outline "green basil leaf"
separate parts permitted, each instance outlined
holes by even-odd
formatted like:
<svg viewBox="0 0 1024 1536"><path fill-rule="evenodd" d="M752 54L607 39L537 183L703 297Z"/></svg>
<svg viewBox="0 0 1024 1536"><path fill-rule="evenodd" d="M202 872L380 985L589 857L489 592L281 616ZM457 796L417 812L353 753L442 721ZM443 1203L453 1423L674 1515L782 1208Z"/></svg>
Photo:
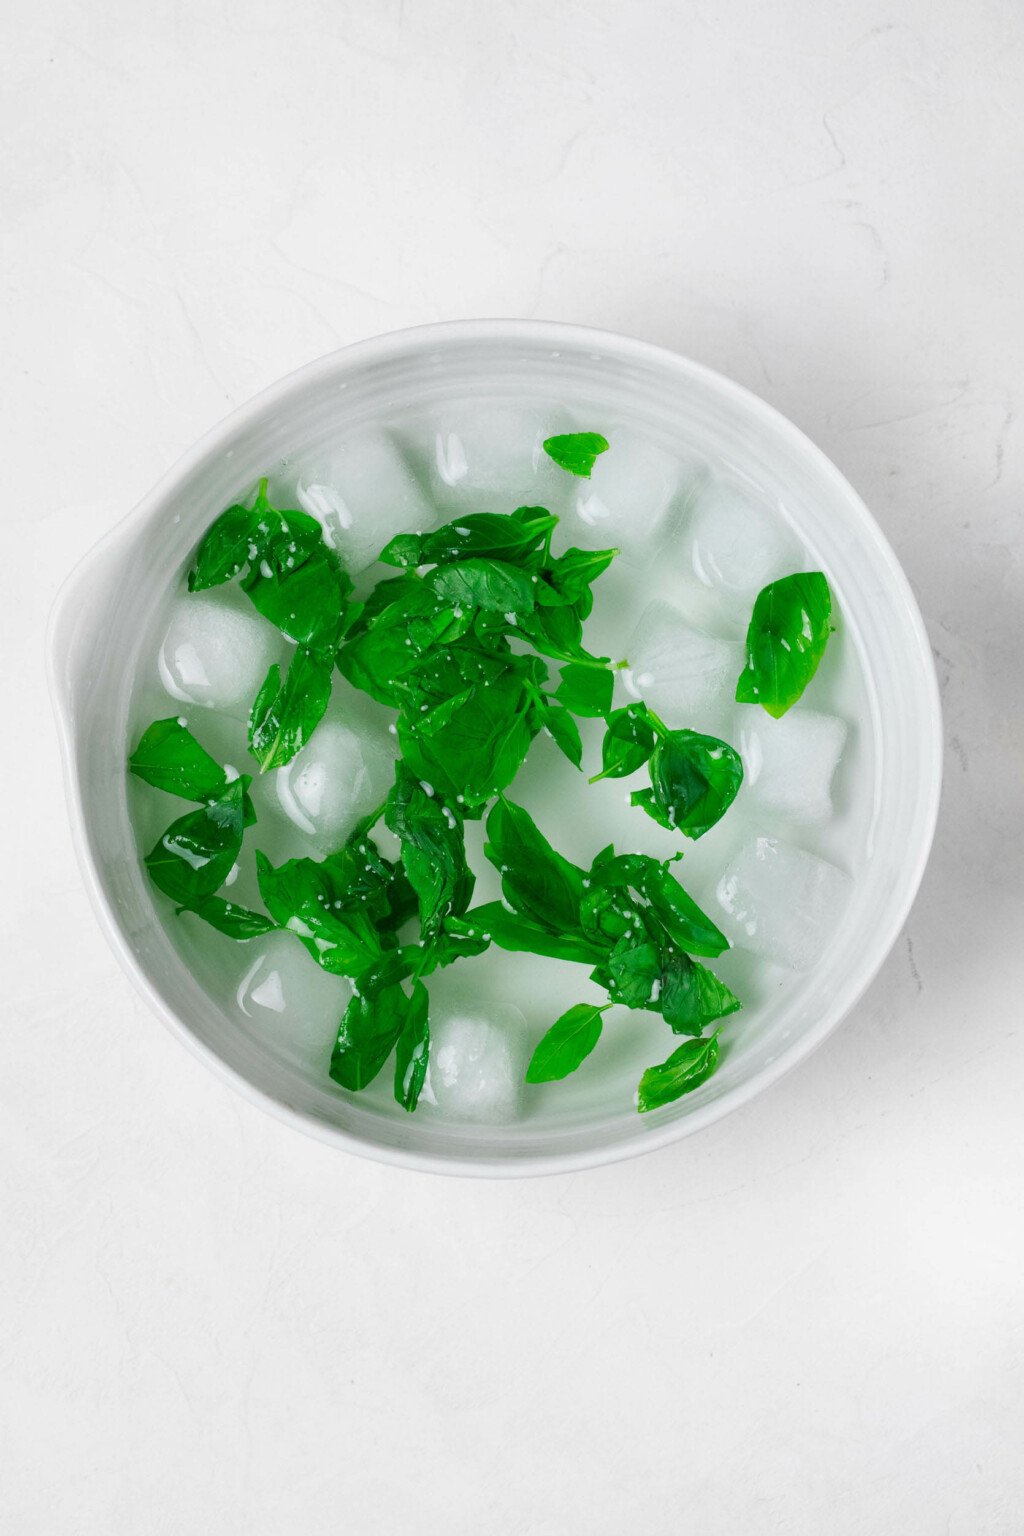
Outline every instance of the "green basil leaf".
<svg viewBox="0 0 1024 1536"><path fill-rule="evenodd" d="M647 788L639 790L632 791L630 795L630 802L633 807L644 809L646 813L660 825L670 831L676 831L676 825L673 813L659 802L652 789Z"/></svg>
<svg viewBox="0 0 1024 1536"><path fill-rule="evenodd" d="M544 698L542 709L542 722L561 751L577 769L581 769L583 748L579 728L572 714L564 707Z"/></svg>
<svg viewBox="0 0 1024 1536"><path fill-rule="evenodd" d="M746 639L746 664L737 684L736 699L741 702L760 704L772 717L779 718L800 698L816 672L831 633L831 594L824 574L819 571L791 574L766 586L756 598Z"/></svg>
<svg viewBox="0 0 1024 1536"><path fill-rule="evenodd" d="M729 941L671 874L667 866L652 861L655 867L648 873L643 886L643 893L650 902L653 913L675 944L689 954L714 958L730 947Z"/></svg>
<svg viewBox="0 0 1024 1536"><path fill-rule="evenodd" d="M217 799L174 822L143 861L156 886L180 906L192 907L212 895L224 882L240 853L243 831L245 785L240 778L228 785Z"/></svg>
<svg viewBox="0 0 1024 1536"><path fill-rule="evenodd" d="M129 768L132 773L154 787L189 800L202 801L218 797L227 782L223 768L206 752L179 718L171 718L152 723L143 734L135 751L129 759Z"/></svg>
<svg viewBox="0 0 1024 1536"><path fill-rule="evenodd" d="M270 560L265 556L252 565L240 584L259 613L297 645L317 651L333 653L341 637L351 582L334 553L322 545L304 557L296 544L296 554ZM294 541L282 534L285 549L290 549Z"/></svg>
<svg viewBox="0 0 1024 1536"><path fill-rule="evenodd" d="M249 747L264 773L288 763L308 741L325 713L330 698L333 657L315 654L300 647L295 650L283 684L277 664L271 667L253 705L248 725Z"/></svg>
<svg viewBox="0 0 1024 1536"><path fill-rule="evenodd" d="M529 614L535 606L534 585L529 574L509 563L494 559L468 559L454 564L437 567L428 579L436 594L450 604L472 606L504 614Z"/></svg>
<svg viewBox="0 0 1024 1536"><path fill-rule="evenodd" d="M259 512L239 505L231 505L209 527L201 540L188 575L187 585L190 592L201 591L224 583L238 575L256 549L255 539L259 520Z"/></svg>
<svg viewBox="0 0 1024 1536"><path fill-rule="evenodd" d="M294 859L275 869L261 852L256 855L260 896L279 927L293 931L320 966L332 974L357 977L380 958L383 950L379 922L375 922L370 902L361 900L362 893L352 884L352 855L332 856L330 860ZM378 892L378 912L387 899L383 891Z"/></svg>
<svg viewBox="0 0 1024 1536"><path fill-rule="evenodd" d="M559 520L543 508L521 508L516 516L487 513L470 514L423 536L402 535L390 542L379 558L386 563L405 566L440 565L468 559L495 559L517 564L539 547Z"/></svg>
<svg viewBox="0 0 1024 1536"><path fill-rule="evenodd" d="M449 966L459 959L474 957L482 953L489 947L490 939L480 931L466 927L466 919L451 917L445 920L445 930L433 936L422 948L422 953L416 967L418 974L425 976L437 969Z"/></svg>
<svg viewBox="0 0 1024 1536"><path fill-rule="evenodd" d="M389 794L385 811L386 826L402 841L402 862L408 878L418 897L422 933L428 937L437 931L444 916L465 911L471 898L474 881L466 862L463 825L454 813L425 791L404 762L396 762L395 784Z"/></svg>
<svg viewBox="0 0 1024 1536"><path fill-rule="evenodd" d="M661 961L658 949L648 938L629 932L617 942L603 969L607 972L608 979L605 983L613 1000L631 1008L645 1008L651 1002L655 989L661 978Z"/></svg>
<svg viewBox="0 0 1024 1536"><path fill-rule="evenodd" d="M663 969L659 1000L660 1010L666 1022L675 1033L700 1036L707 1025L738 1010L742 1005L734 993L707 968L685 954L674 954L668 958Z"/></svg>
<svg viewBox="0 0 1024 1536"><path fill-rule="evenodd" d="M658 739L650 759L651 789L654 803L662 814L654 818L692 839L698 839L720 820L735 798L743 779L742 762L737 752L724 741L689 730L671 731ZM634 795L631 800L652 814L650 803Z"/></svg>
<svg viewBox="0 0 1024 1536"><path fill-rule="evenodd" d="M470 687L459 692L431 708L421 704L421 713L411 715L408 720L409 728L421 736L433 736L451 721L455 714L474 697L475 687Z"/></svg>
<svg viewBox="0 0 1024 1536"><path fill-rule="evenodd" d="M491 810L486 823L487 841L484 851L486 856L501 872L504 897L515 910L557 933L578 933L580 929L580 902L583 892L583 871L555 852L524 809L502 798Z"/></svg>
<svg viewBox="0 0 1024 1536"><path fill-rule="evenodd" d="M602 747L602 771L588 781L592 783L604 778L619 778L628 776L648 761L653 750L656 737L645 704L634 703L612 712L607 718L607 728Z"/></svg>
<svg viewBox="0 0 1024 1536"><path fill-rule="evenodd" d="M535 730L531 724L523 679L513 670L508 670L480 689L433 735L422 738L404 714L398 720L398 738L402 754L416 778L428 782L448 805L457 805L463 813L484 804L511 784L528 752Z"/></svg>
<svg viewBox="0 0 1024 1536"><path fill-rule="evenodd" d="M560 660L588 657L582 646L582 620L574 608L567 605L555 606L538 606L532 614L518 617L517 630L542 654ZM543 582L537 587L538 595L543 591Z"/></svg>
<svg viewBox="0 0 1024 1536"><path fill-rule="evenodd" d="M561 556L551 562L545 574L548 580L565 602L574 603L590 600L590 586L606 570L618 553L616 549L596 550L582 550L572 546Z"/></svg>
<svg viewBox="0 0 1024 1536"><path fill-rule="evenodd" d="M714 1073L719 1055L717 1032L709 1037L685 1042L662 1064L649 1068L643 1074L638 1089L638 1110L643 1113L662 1106L697 1088Z"/></svg>
<svg viewBox="0 0 1024 1536"><path fill-rule="evenodd" d="M555 1022L538 1043L527 1068L526 1082L537 1083L563 1079L577 1069L595 1047L602 1031L602 1015L609 1005L577 1004L569 1009Z"/></svg>
<svg viewBox="0 0 1024 1536"><path fill-rule="evenodd" d="M330 1077L349 1091L359 1091L372 1082L384 1065L401 1035L410 1007L410 1000L400 985L382 986L375 992L356 991L342 1017L330 1065Z"/></svg>
<svg viewBox="0 0 1024 1536"><path fill-rule="evenodd" d="M543 449L553 461L568 472L581 478L590 478L595 461L600 454L608 450L610 444L601 434L588 432L554 435L543 442Z"/></svg>
<svg viewBox="0 0 1024 1536"><path fill-rule="evenodd" d="M560 668L560 681L555 695L572 713L585 717L604 717L611 709L614 681L611 671L604 667L584 665L574 662Z"/></svg>
<svg viewBox="0 0 1024 1536"><path fill-rule="evenodd" d="M553 932L530 919L511 912L499 901L472 908L463 918L448 918L445 923L445 931L456 937L463 936L472 941L492 942L506 952L535 954L539 956L593 965L603 958L603 950L587 941L581 934Z"/></svg>
<svg viewBox="0 0 1024 1536"><path fill-rule="evenodd" d="M418 978L414 983L396 1046L394 1093L397 1102L408 1112L413 1112L416 1108L426 1075L429 1053L428 993Z"/></svg>
<svg viewBox="0 0 1024 1536"><path fill-rule="evenodd" d="M194 905L179 908L179 912L190 912L199 917L222 933L238 941L244 941L264 935L277 929L276 922L264 914L253 911L217 896L210 896Z"/></svg>

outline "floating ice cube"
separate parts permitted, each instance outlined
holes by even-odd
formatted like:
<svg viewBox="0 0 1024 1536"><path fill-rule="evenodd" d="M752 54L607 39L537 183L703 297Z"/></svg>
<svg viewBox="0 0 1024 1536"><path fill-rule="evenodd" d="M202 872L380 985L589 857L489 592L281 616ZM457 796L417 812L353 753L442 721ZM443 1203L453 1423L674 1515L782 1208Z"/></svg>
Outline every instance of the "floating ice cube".
<svg viewBox="0 0 1024 1536"><path fill-rule="evenodd" d="M691 626L677 609L658 599L645 607L626 651L629 669L625 674L626 688L636 697L644 700L670 727L704 729L719 722L728 701L733 697L736 682L743 664L744 648L737 642L719 639Z"/></svg>
<svg viewBox="0 0 1024 1536"><path fill-rule="evenodd" d="M797 707L776 721L758 707L745 706L737 712L737 724L732 736L743 760L745 784L759 803L792 818L809 822L822 822L830 816L832 809L831 787L847 737L847 724L837 717Z"/></svg>
<svg viewBox="0 0 1024 1536"><path fill-rule="evenodd" d="M278 803L291 822L328 851L340 845L359 819L384 801L393 779L393 759L380 742L334 719L326 718L320 723L307 744L289 763L277 770L274 778Z"/></svg>
<svg viewBox="0 0 1024 1536"><path fill-rule="evenodd" d="M253 609L236 606L236 599L218 592L198 592L177 599L158 656L158 669L163 686L175 699L246 716L271 664L280 656L282 645L279 633Z"/></svg>
<svg viewBox="0 0 1024 1536"><path fill-rule="evenodd" d="M236 1004L249 1023L248 1032L278 1053L301 1065L326 1072L340 1021L351 995L351 984L322 970L293 935L281 932L245 944L245 969L237 983Z"/></svg>
<svg viewBox="0 0 1024 1536"><path fill-rule="evenodd" d="M426 531L439 521L398 444L385 432L368 433L338 445L298 475L296 494L301 508L320 521L326 539L350 572L358 572L373 563L382 548L398 533Z"/></svg>
<svg viewBox="0 0 1024 1536"><path fill-rule="evenodd" d="M576 479L573 513L563 530L570 542L589 549L616 547L628 564L646 566L656 558L660 547L676 528L704 472L691 461L682 461L664 450L629 433L608 430L609 450L597 457L590 479Z"/></svg>
<svg viewBox="0 0 1024 1536"><path fill-rule="evenodd" d="M431 1038L427 1097L442 1114L454 1120L473 1123L507 1123L519 1115L527 1061L524 1017L510 1005L491 1009L487 1015L470 1011L464 1005L455 1005L430 1016Z"/></svg>
<svg viewBox="0 0 1024 1536"><path fill-rule="evenodd" d="M851 877L830 863L774 838L758 837L740 849L721 878L715 895L726 916L723 926L734 943L768 960L797 971L809 970L822 955L840 922L852 888Z"/></svg>
<svg viewBox="0 0 1024 1536"><path fill-rule="evenodd" d="M434 432L431 472L432 491L439 504L481 511L509 513L521 505L542 505L560 514L572 494L572 477L553 463L542 447L544 439L564 429L560 423L543 420L535 414L509 408L455 413Z"/></svg>
<svg viewBox="0 0 1024 1536"><path fill-rule="evenodd" d="M698 580L707 586L751 600L766 583L799 567L801 558L799 548L773 509L730 481L716 480L698 494L689 525L689 545L693 568Z"/></svg>

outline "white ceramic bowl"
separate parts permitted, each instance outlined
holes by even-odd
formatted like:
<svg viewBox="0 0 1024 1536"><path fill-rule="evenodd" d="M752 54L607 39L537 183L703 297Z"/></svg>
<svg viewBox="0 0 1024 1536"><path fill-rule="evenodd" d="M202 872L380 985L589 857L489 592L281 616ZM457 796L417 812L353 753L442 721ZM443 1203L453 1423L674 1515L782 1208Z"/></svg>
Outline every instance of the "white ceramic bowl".
<svg viewBox="0 0 1024 1536"><path fill-rule="evenodd" d="M73 831L86 882L108 939L137 988L173 1032L227 1081L283 1119L342 1148L410 1167L456 1173L505 1176L577 1169L648 1151L709 1124L764 1089L808 1055L847 1014L873 978L900 931L922 877L937 815L941 772L940 708L930 648L912 592L888 543L855 492L823 454L777 412L735 384L666 350L611 334L549 323L471 321L398 332L355 345L303 368L238 410L194 447L72 576L58 600L49 636L50 677L59 723ZM762 1029L741 1037L708 1084L675 1104L641 1118L627 1101L614 1111L596 1099L592 1110L504 1127L458 1127L346 1096L331 1083L275 1060L239 1031L194 980L155 913L129 825L125 773L132 666L145 621L208 522L272 463L350 424L389 421L398 403L534 393L607 402L609 413L628 396L631 409L719 451L771 496L784 498L804 538L828 573L867 680L876 778L872 850L839 938Z"/></svg>

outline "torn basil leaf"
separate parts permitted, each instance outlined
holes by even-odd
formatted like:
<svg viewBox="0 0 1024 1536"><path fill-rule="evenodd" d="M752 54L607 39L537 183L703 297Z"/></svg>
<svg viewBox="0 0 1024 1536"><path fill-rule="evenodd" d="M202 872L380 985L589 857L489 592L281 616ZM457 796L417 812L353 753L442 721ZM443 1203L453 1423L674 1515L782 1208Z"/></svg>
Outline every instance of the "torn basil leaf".
<svg viewBox="0 0 1024 1536"><path fill-rule="evenodd" d="M742 783L743 771L739 754L724 741L689 730L670 731L658 738L650 758L651 789L632 792L631 802L647 811L659 823L692 839L699 838L718 822L732 803Z"/></svg>
<svg viewBox="0 0 1024 1536"><path fill-rule="evenodd" d="M271 667L252 707L249 720L249 747L264 773L288 763L308 741L324 714L330 699L333 657L321 655L299 647L294 652L283 683L276 663Z"/></svg>
<svg viewBox="0 0 1024 1536"><path fill-rule="evenodd" d="M756 597L746 639L746 662L737 684L736 698L739 702L760 704L773 718L779 718L800 698L813 677L824 654L832 628L832 607L830 589L822 572L794 573L769 584Z"/></svg>

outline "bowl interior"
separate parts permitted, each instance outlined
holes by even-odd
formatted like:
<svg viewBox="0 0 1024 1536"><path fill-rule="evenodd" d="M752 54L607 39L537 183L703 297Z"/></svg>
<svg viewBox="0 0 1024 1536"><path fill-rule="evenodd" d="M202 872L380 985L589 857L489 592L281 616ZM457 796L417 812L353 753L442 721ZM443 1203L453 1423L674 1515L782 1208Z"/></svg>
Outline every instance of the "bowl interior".
<svg viewBox="0 0 1024 1536"><path fill-rule="evenodd" d="M868 984L895 938L918 885L930 842L939 788L938 704L930 653L910 589L887 543L847 482L797 430L746 391L670 353L604 334L532 323L470 323L398 334L348 349L305 369L243 408L191 451L71 582L52 630L51 667L64 731L70 795L86 873L112 941L133 976L168 1023L215 1067L306 1128L378 1157L462 1172L525 1172L594 1163L648 1148L714 1119L771 1081L825 1037ZM384 1095L348 1097L322 1076L261 1049L210 999L160 919L140 867L129 815L124 771L133 676L167 585L212 517L264 473L362 426L386 425L411 408L442 420L447 403L471 399L506 405L536 401L579 420L630 420L655 439L723 465L781 508L830 579L843 616L844 643L854 646L864 687L861 751L870 807L864 830L865 855L843 928L818 967L789 986L753 1029L739 1033L715 1076L697 1092L645 1118L594 1084L510 1127L453 1126L434 1116L406 1116Z"/></svg>

